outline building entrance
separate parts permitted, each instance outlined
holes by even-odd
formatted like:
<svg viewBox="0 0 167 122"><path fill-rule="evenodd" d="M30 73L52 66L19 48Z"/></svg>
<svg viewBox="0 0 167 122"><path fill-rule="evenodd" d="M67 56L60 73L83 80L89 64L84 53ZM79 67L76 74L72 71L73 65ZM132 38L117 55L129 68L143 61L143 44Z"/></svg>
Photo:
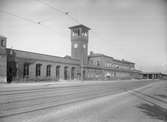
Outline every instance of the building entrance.
<svg viewBox="0 0 167 122"><path fill-rule="evenodd" d="M10 83L13 81L16 76L17 69L16 68L16 62L12 61L13 62L8 62L7 69L7 82Z"/></svg>
<svg viewBox="0 0 167 122"><path fill-rule="evenodd" d="M68 67L64 67L64 80L67 80L68 78Z"/></svg>

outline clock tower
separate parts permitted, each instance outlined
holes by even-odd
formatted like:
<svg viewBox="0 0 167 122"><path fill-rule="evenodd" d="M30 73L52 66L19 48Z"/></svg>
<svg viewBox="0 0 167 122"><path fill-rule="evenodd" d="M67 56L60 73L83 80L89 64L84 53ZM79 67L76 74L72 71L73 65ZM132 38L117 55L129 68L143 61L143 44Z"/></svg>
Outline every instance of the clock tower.
<svg viewBox="0 0 167 122"><path fill-rule="evenodd" d="M69 28L71 31L71 54L72 58L79 59L81 63L81 65L87 65L88 61L88 31L91 29L83 25L77 25L75 26L69 27Z"/></svg>

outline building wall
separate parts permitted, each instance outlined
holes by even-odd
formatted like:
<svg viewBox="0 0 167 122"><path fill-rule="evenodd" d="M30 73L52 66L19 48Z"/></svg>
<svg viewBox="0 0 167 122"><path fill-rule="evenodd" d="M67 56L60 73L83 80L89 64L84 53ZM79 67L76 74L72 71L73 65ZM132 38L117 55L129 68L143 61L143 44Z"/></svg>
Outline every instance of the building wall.
<svg viewBox="0 0 167 122"><path fill-rule="evenodd" d="M105 72L103 70L99 69L91 68L85 69L86 71L86 78L84 79L89 80L104 80L105 79L104 75L105 77Z"/></svg>
<svg viewBox="0 0 167 122"><path fill-rule="evenodd" d="M8 55L8 64L12 63L16 65L12 68L16 68L16 73L14 73L12 80L15 81L21 81L19 82L26 81L49 81L68 80L78 80L82 79L80 74L84 75L83 81L84 80L104 80L123 79L131 79L136 77L137 72L134 72L134 70L128 69L125 70L124 68L102 67L105 65L94 65L90 64L85 66L81 68L80 66L80 62L76 60L69 59L65 57L65 58L56 57L34 53L22 51L7 49ZM29 64L29 75L26 77L24 77L24 66L25 62ZM40 76L36 76L36 64L41 64L41 74ZM46 69L47 65L51 65L51 75L48 77L46 74ZM59 74L60 74L59 79L56 76L56 67L58 66L60 67ZM72 68L75 68L74 74L74 78L72 78ZM65 66L67 70L67 77L65 78ZM105 63L104 61L103 59L103 63ZM110 62L112 61L111 59Z"/></svg>
<svg viewBox="0 0 167 122"><path fill-rule="evenodd" d="M1 36L0 37L0 82L6 82L7 80L7 63L6 48L6 38Z"/></svg>
<svg viewBox="0 0 167 122"><path fill-rule="evenodd" d="M28 63L26 62L25 62L19 59L18 58L16 62L17 68L17 74L15 80L20 81L29 81L33 80L38 81L45 81L50 80L54 81L59 80L58 78L57 80L56 73L56 67L60 65L59 76L60 80L64 80L65 79L64 76L64 71L65 69L63 68L67 67L67 80L71 80L71 68L74 67L75 69L74 77L75 81L77 78L77 74L76 76L79 67L75 65L66 64L60 63L56 63L41 61L35 61L29 65L29 76L25 78L23 76L23 67L24 63ZM40 76L36 76L36 64L41 64L41 71ZM46 70L47 65L51 65L51 75L49 76L46 75L47 69Z"/></svg>
<svg viewBox="0 0 167 122"><path fill-rule="evenodd" d="M116 72L116 78L119 79L131 79L132 78L130 73L126 72Z"/></svg>
<svg viewBox="0 0 167 122"><path fill-rule="evenodd" d="M145 79L159 79L166 80L167 78L167 74L165 74L158 72L159 73L155 72L151 72L147 73L142 73L142 78Z"/></svg>
<svg viewBox="0 0 167 122"><path fill-rule="evenodd" d="M132 68L132 71L135 67L135 64L133 63L128 62L130 63L128 63L124 61L116 60L114 58L102 55L100 57L100 55L98 56L89 56L89 64L96 66L99 66L107 68L115 68L124 69L131 70Z"/></svg>
<svg viewBox="0 0 167 122"><path fill-rule="evenodd" d="M99 79L109 79L107 80L116 79L130 79L137 78L137 74L139 73L135 72L134 67L135 69L135 64L133 63L122 60L117 60L111 57L103 55L104 54L93 54L93 52L91 52L91 55L89 57L89 65L96 67L96 68L91 70L90 72L89 69L87 70L89 71L88 76L89 80L90 78L93 79L98 79L95 77L99 76ZM102 73L98 73L101 75L98 75L97 70L94 69L99 68L100 68L101 72Z"/></svg>
<svg viewBox="0 0 167 122"><path fill-rule="evenodd" d="M124 79L122 80L129 79L140 79L138 75L139 73L139 71L128 70L124 71L126 70L115 69L100 67L96 67L88 66L90 67L85 67L84 70L86 73L84 80L109 80Z"/></svg>
<svg viewBox="0 0 167 122"><path fill-rule="evenodd" d="M41 54L33 54L30 52L19 51L13 50L8 49L8 62L10 65L10 62L15 62L16 72L15 70L16 74L15 76L14 74L12 80L15 81L36 81L49 81L68 80L77 80L78 78L77 74L80 73L80 68L79 61L77 64L75 60L67 61L71 59L62 58L61 60L60 56L58 60L56 56L55 58L57 59L54 59L54 57L50 56L41 56ZM29 74L28 76L24 76L24 64L29 64ZM40 76L36 76L36 66L37 64L41 64ZM50 65L51 67L50 76L47 76L47 65ZM56 67L59 66L59 76L56 76ZM73 78L72 75L72 67L74 69ZM65 68L67 72L66 79L65 77ZM49 60L48 60L49 58L51 58L55 60ZM10 52L13 51L12 55L11 56ZM23 52L25 56L23 56ZM44 60L46 58L48 59L46 60ZM13 65L12 66L13 68Z"/></svg>
<svg viewBox="0 0 167 122"><path fill-rule="evenodd" d="M7 69L6 71L7 67L7 63L6 65L7 60L6 55L4 55L0 54L0 82L6 82L6 77L7 79L6 75Z"/></svg>

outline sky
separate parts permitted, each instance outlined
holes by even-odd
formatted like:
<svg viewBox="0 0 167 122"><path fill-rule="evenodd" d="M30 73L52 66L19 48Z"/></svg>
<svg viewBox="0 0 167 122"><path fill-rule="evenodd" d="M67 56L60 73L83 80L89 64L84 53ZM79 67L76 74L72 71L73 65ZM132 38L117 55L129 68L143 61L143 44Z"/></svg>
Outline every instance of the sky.
<svg viewBox="0 0 167 122"><path fill-rule="evenodd" d="M167 73L167 4L167 0L0 0L0 35L7 37L7 47L10 48L40 53L58 56L70 55L71 53L70 31L68 27L79 24L83 24L91 28L89 35L89 46L88 51L91 51L108 55L117 59L124 59L136 63L136 69L146 72L160 72ZM68 11L68 15L64 13Z"/></svg>

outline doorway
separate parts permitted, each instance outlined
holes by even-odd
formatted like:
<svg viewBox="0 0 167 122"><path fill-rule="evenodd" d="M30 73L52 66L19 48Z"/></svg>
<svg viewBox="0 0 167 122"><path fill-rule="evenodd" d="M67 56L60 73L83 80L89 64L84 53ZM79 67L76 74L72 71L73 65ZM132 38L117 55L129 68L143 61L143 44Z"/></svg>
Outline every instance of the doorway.
<svg viewBox="0 0 167 122"><path fill-rule="evenodd" d="M66 65L64 68L64 80L67 80L68 78L68 67Z"/></svg>
<svg viewBox="0 0 167 122"><path fill-rule="evenodd" d="M60 66L56 66L56 80L59 80L60 78Z"/></svg>

